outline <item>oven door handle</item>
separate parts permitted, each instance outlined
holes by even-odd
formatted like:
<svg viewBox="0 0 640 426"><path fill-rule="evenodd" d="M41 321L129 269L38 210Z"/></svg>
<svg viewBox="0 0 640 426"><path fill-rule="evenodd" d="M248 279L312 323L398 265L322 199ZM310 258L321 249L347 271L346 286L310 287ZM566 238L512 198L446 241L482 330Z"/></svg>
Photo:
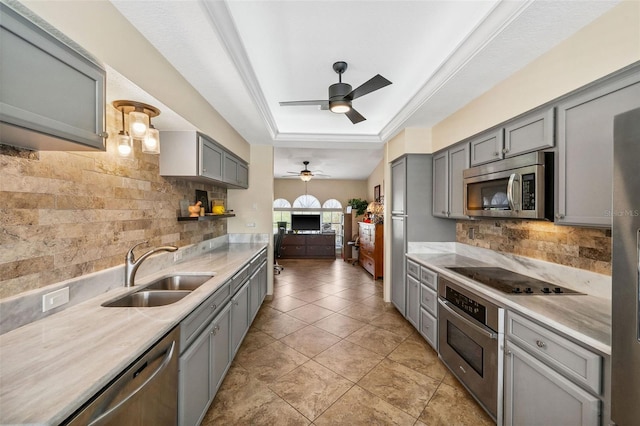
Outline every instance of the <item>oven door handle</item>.
<svg viewBox="0 0 640 426"><path fill-rule="evenodd" d="M515 183L520 183L520 176L516 173L510 174L509 180L507 186L507 199L509 206L512 211L519 211L519 202L516 202L515 190L517 186Z"/></svg>
<svg viewBox="0 0 640 426"><path fill-rule="evenodd" d="M447 301L439 298L438 301L442 308L459 320L464 321L465 325L469 326L479 333L480 333L490 339L497 339L497 333L476 324L467 318L466 318L454 310L455 308Z"/></svg>

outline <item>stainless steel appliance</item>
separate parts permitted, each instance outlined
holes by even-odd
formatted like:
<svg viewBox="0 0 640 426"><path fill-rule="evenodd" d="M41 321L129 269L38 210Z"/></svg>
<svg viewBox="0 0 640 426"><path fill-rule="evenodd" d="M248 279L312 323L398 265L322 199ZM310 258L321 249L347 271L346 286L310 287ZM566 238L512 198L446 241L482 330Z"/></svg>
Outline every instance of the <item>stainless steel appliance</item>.
<svg viewBox="0 0 640 426"><path fill-rule="evenodd" d="M582 295L582 293L554 284L498 267L446 267L450 270L488 286L494 289L507 293L515 295Z"/></svg>
<svg viewBox="0 0 640 426"><path fill-rule="evenodd" d="M498 424L502 424L503 400L503 358L501 351L504 344L504 310L490 301L440 275L438 286L439 320L438 331L440 358Z"/></svg>
<svg viewBox="0 0 640 426"><path fill-rule="evenodd" d="M66 424L73 425L134 425L138 426L149 425L177 425L178 382L179 328L175 328L132 365L128 368L93 400Z"/></svg>
<svg viewBox="0 0 640 426"><path fill-rule="evenodd" d="M636 424L640 418L640 311L639 307L640 289L640 174L638 167L640 156L640 109L635 109L626 113L616 116L614 120L614 157L613 222L612 235L613 241L612 304L612 421L621 426Z"/></svg>
<svg viewBox="0 0 640 426"><path fill-rule="evenodd" d="M464 214L473 217L488 217L538 219L553 220L553 183L554 171L553 160L554 156L552 152L534 152L515 157L463 170L464 194Z"/></svg>

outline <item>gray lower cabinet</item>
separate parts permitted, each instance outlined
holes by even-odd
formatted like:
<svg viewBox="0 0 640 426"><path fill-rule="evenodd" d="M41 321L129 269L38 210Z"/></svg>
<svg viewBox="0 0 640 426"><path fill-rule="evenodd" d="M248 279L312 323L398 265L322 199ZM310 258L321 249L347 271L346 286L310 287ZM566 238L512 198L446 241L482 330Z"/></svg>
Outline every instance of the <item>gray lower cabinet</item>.
<svg viewBox="0 0 640 426"><path fill-rule="evenodd" d="M463 201L463 171L469 167L469 143L465 142L454 146L442 152L436 153L433 157L433 216L440 217L458 219L464 219L469 217L464 215Z"/></svg>
<svg viewBox="0 0 640 426"><path fill-rule="evenodd" d="M231 300L231 342L232 356L236 354L249 327L249 285L250 281L247 281L235 295Z"/></svg>
<svg viewBox="0 0 640 426"><path fill-rule="evenodd" d="M106 71L84 51L45 22L31 14L16 2L11 7L4 3L0 3L0 131L3 143L38 150L105 150L106 127L105 110L105 89Z"/></svg>
<svg viewBox="0 0 640 426"><path fill-rule="evenodd" d="M567 225L610 227L612 218L611 190L613 181L613 116L640 107L640 74L636 72L627 76L570 97L558 105L558 188L555 224Z"/></svg>
<svg viewBox="0 0 640 426"><path fill-rule="evenodd" d="M179 177L203 182L212 183L231 188L248 188L248 165L227 150L211 138L199 132L193 131L162 131L160 137L161 150L160 159L160 176L166 176Z"/></svg>
<svg viewBox="0 0 640 426"><path fill-rule="evenodd" d="M228 304L209 324L200 334L186 351L181 354L179 361L179 389L178 416L180 425L196 425L200 423L213 399L231 361L230 344L230 315L231 305Z"/></svg>
<svg viewBox="0 0 640 426"><path fill-rule="evenodd" d="M566 425L571 426L595 426L600 425L600 400L582 389L552 369L542 363L523 349L511 342L507 342L506 347L505 374L505 402L504 425L510 426Z"/></svg>
<svg viewBox="0 0 640 426"><path fill-rule="evenodd" d="M406 319L417 329L419 329L420 305L420 285L419 281L410 275L407 275L406 284L406 298L407 302L406 315Z"/></svg>
<svg viewBox="0 0 640 426"><path fill-rule="evenodd" d="M227 371L245 336L250 325L266 294L267 279L266 264L267 252L265 249L244 265L212 295L180 323L181 342L180 340L178 407L179 426L189 426L199 424L206 413ZM251 277L247 275L253 270ZM252 293L258 296L252 298Z"/></svg>
<svg viewBox="0 0 640 426"><path fill-rule="evenodd" d="M403 216L392 216L391 219L391 269L391 301L400 313L406 317L406 282L405 263L406 241L406 218Z"/></svg>
<svg viewBox="0 0 640 426"><path fill-rule="evenodd" d="M510 426L551 424L566 425L595 426L601 424L601 415L604 398L603 379L603 358L589 349L559 334L555 330L510 311L506 312L506 323L504 409L505 424Z"/></svg>

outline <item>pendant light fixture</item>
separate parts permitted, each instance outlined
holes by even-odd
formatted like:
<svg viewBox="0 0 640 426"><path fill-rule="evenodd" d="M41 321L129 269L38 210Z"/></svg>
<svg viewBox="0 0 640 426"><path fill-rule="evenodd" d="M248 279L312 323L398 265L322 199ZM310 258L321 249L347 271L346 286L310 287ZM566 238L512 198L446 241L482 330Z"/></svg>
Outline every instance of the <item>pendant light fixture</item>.
<svg viewBox="0 0 640 426"><path fill-rule="evenodd" d="M124 128L125 124L124 110L121 108L122 120L122 129L119 133L117 137L117 141L118 143L117 147L119 155L124 156L129 156L132 151L132 140L128 133Z"/></svg>
<svg viewBox="0 0 640 426"><path fill-rule="evenodd" d="M131 139L142 141L142 153L159 154L160 150L159 132L151 123L151 118L160 115L160 110L150 105L140 102L125 100L112 101L113 106L122 112L123 120L123 129L120 133L126 134L129 139L129 149L127 154L122 153L127 150L124 146L124 142L119 139L118 148L121 155L128 155L132 150L132 146ZM128 114L129 124L129 135L124 130L124 113Z"/></svg>

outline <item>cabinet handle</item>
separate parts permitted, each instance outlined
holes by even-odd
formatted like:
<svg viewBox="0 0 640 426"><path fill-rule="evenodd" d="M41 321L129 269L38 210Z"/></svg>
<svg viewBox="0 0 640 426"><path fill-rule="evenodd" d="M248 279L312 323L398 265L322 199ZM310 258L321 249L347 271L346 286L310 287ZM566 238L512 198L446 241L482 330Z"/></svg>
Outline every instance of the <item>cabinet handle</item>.
<svg viewBox="0 0 640 426"><path fill-rule="evenodd" d="M446 215L446 211L442 211L441 214Z"/></svg>
<svg viewBox="0 0 640 426"><path fill-rule="evenodd" d="M211 304L211 309L214 309L214 311L217 307L216 303L215 305L214 303L212 306Z"/></svg>
<svg viewBox="0 0 640 426"><path fill-rule="evenodd" d="M507 349L505 353L508 355L511 355L512 353L512 351Z"/></svg>
<svg viewBox="0 0 640 426"><path fill-rule="evenodd" d="M98 133L98 136L102 138L108 138L109 136L110 135L106 132L100 132L102 133Z"/></svg>
<svg viewBox="0 0 640 426"><path fill-rule="evenodd" d="M565 215L560 213L558 213L554 216L558 219L564 219L565 217Z"/></svg>
<svg viewBox="0 0 640 426"><path fill-rule="evenodd" d="M501 151L505 154L509 152L509 149L505 148Z"/></svg>
<svg viewBox="0 0 640 426"><path fill-rule="evenodd" d="M498 157L500 154L499 152L494 152L494 156Z"/></svg>
<svg viewBox="0 0 640 426"><path fill-rule="evenodd" d="M540 340L536 340L536 344L539 348L543 348L546 347L546 343Z"/></svg>

